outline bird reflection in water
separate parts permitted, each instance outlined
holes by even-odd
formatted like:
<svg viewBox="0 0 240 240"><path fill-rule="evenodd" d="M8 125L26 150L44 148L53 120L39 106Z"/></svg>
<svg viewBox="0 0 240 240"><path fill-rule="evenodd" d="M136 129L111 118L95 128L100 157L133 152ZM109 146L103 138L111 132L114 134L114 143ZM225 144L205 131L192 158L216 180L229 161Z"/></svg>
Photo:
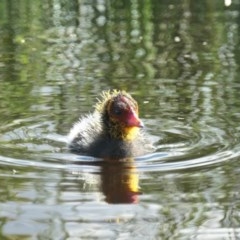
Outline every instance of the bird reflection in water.
<svg viewBox="0 0 240 240"><path fill-rule="evenodd" d="M115 204L134 203L138 203L138 195L140 194L139 189L139 178L137 170L135 164L134 159L128 158L120 161L108 160L104 161L102 166L101 173L101 189L104 195L105 195L105 199L107 203Z"/></svg>

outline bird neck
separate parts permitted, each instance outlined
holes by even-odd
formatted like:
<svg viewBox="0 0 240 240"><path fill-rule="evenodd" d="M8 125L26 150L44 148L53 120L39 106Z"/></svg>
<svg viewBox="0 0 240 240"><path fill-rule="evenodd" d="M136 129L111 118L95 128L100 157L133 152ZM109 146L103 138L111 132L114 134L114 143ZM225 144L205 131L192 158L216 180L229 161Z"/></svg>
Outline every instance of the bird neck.
<svg viewBox="0 0 240 240"><path fill-rule="evenodd" d="M123 140L130 141L134 140L137 136L139 132L139 128L137 127L127 127L127 128L125 127L124 129Z"/></svg>
<svg viewBox="0 0 240 240"><path fill-rule="evenodd" d="M115 139L123 140L124 141L132 141L136 138L139 133L139 128L137 127L127 127L117 124L112 123L109 127L108 125L108 132L111 137Z"/></svg>

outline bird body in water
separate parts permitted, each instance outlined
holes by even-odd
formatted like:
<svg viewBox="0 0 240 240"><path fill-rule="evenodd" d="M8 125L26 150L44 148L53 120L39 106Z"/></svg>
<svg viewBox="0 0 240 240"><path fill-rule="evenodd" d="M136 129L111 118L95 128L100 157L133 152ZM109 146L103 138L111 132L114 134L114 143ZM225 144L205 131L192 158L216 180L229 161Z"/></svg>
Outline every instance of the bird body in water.
<svg viewBox="0 0 240 240"><path fill-rule="evenodd" d="M79 154L102 158L114 159L139 156L150 152L152 149L150 142L146 138L142 130L143 124L138 115L138 104L131 96L131 95L124 91L112 90L114 91L107 91L102 93L101 98L95 106L95 111L91 114L89 114L79 120L72 128L68 136L68 145L71 151Z"/></svg>

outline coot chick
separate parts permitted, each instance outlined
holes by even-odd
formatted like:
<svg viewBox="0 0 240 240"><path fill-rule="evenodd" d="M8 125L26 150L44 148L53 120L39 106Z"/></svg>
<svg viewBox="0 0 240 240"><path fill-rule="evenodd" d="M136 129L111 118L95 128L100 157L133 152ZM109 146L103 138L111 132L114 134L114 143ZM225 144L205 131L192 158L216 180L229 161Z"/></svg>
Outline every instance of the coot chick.
<svg viewBox="0 0 240 240"><path fill-rule="evenodd" d="M79 120L71 129L68 138L68 145L71 152L79 154L102 158L115 159L140 156L150 152L152 149L151 145L144 135L141 129L144 125L138 116L138 104L131 96L131 95L124 91L112 90L114 91L107 91L102 93L101 98L95 106L95 111L91 114L89 114Z"/></svg>

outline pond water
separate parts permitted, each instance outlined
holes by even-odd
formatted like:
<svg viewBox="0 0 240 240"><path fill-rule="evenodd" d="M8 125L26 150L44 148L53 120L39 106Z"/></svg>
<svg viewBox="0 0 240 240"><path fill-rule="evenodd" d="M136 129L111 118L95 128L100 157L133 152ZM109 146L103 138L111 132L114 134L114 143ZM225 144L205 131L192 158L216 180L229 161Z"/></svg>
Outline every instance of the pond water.
<svg viewBox="0 0 240 240"><path fill-rule="evenodd" d="M101 239L240 239L240 164L240 46L240 0L184 1L150 0L112 1L98 0L94 1L40 0L31 1L1 0L0 5L0 190L0 239L52 239L56 240ZM101 162L91 157L70 154L66 146L66 136L73 124L81 115L91 112L101 91L110 89L124 89L131 93L139 104L141 118L145 124L149 137L156 147L155 153L121 162Z"/></svg>

